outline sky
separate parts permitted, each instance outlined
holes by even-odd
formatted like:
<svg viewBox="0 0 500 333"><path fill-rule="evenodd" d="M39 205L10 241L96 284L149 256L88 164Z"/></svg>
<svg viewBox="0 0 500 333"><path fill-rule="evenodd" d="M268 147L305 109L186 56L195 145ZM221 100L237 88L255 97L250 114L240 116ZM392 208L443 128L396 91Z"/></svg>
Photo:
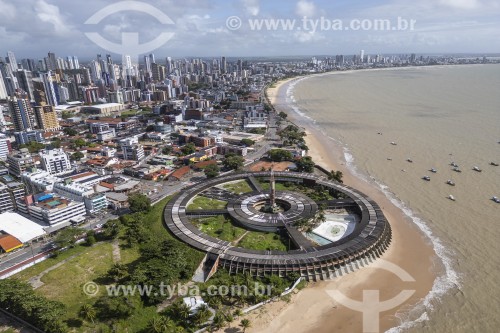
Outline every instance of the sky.
<svg viewBox="0 0 500 333"><path fill-rule="evenodd" d="M138 33L141 53L153 53L158 57L212 57L224 55L230 57L292 56L359 54L362 49L367 54L400 54L416 53L433 54L456 53L500 53L500 0L268 0L185 0L117 1L90 0L80 1L54 0L0 0L0 56L5 56L8 51L13 51L18 59L27 58L41 59L50 51L61 57L75 55L82 59L94 57L98 53L104 54L111 53L114 57L124 52L95 41L88 37L89 32L114 44L128 45L129 41L123 42L124 33ZM375 28L377 20L385 20L390 23L390 27Z"/></svg>

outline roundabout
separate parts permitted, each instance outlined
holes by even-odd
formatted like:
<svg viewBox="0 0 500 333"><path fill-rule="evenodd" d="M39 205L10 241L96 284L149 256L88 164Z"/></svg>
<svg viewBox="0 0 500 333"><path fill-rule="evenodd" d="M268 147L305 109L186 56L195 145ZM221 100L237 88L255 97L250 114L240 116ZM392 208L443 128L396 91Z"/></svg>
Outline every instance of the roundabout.
<svg viewBox="0 0 500 333"><path fill-rule="evenodd" d="M379 257L389 246L391 239L391 228L378 205L362 193L345 185L309 173L275 172L250 172L226 175L198 183L172 198L164 209L164 219L166 227L175 237L206 254L204 264L208 279L218 267L226 269L231 273L248 273L255 275L276 274L282 277L294 272L308 279L316 280L332 278L360 267ZM261 250L239 247L239 243L220 239L202 232L194 223L196 218L223 216L245 233L275 233L287 239L290 245L286 251L270 250ZM357 217L352 225L352 229L341 238L323 245L313 241L298 226L302 223L312 223L324 209L347 210ZM191 209L190 206L196 198L201 197L228 203L224 209ZM247 182L249 189L244 193L236 193L223 189L222 185L237 181ZM328 198L320 198L313 195L320 191L328 193ZM292 191L283 186L277 191L276 184L291 184ZM328 229L333 233L344 234L337 227Z"/></svg>

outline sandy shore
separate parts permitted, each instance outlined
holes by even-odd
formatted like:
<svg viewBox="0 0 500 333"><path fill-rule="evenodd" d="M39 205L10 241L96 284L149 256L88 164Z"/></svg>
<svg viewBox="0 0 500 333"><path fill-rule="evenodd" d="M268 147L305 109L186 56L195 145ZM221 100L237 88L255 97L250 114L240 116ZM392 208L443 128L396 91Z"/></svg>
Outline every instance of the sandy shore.
<svg viewBox="0 0 500 333"><path fill-rule="evenodd" d="M436 276L435 253L430 243L404 213L390 202L383 193L366 182L353 176L345 166L344 156L341 147L336 146L333 141L312 128L302 119L290 109L280 89L285 89L291 80L281 81L275 88L268 89L268 97L278 111L284 111L292 121L307 131L307 144L310 149L309 154L316 163L328 169L339 170L344 173L344 183L353 187L367 194L379 204L390 223L393 231L393 239L390 249L384 254L383 259L395 264L407 271L415 281L405 282L391 272L370 266L361 269L332 281L325 281L313 283L296 295L290 303L278 302L269 305L248 316L252 323L252 329L247 332L279 333L284 332L363 332L362 313L348 308L338 303L327 294L326 290L337 290L348 297L359 301L363 300L363 290L378 290L380 294L380 301L390 300L404 290L415 290L414 294L402 304L380 314L380 332L400 324L399 314L405 314L425 297L431 289Z"/></svg>

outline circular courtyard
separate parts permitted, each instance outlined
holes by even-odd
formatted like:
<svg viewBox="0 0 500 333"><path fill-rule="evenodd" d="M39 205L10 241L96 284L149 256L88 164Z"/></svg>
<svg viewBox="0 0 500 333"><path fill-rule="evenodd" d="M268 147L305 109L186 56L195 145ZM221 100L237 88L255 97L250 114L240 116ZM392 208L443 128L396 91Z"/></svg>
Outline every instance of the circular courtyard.
<svg viewBox="0 0 500 333"><path fill-rule="evenodd" d="M175 196L165 207L164 218L166 227L178 239L207 254L206 261L207 268L224 268L233 273L249 273L253 275L276 274L283 276L295 272L308 279L327 279L346 273L375 259L387 249L391 240L391 229L379 206L365 195L350 187L313 174L285 172L250 172L231 174L207 180L194 185ZM325 211L346 211L354 217L346 227L338 223L329 224L325 216ZM317 230L327 230L328 235L324 237ZM260 247L261 238L266 243Z"/></svg>

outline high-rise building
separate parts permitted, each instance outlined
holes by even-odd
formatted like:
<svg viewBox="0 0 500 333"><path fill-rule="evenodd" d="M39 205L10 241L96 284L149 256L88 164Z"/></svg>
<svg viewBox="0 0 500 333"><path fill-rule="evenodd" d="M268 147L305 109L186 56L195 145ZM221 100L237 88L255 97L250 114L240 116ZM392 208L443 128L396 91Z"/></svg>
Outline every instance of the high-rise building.
<svg viewBox="0 0 500 333"><path fill-rule="evenodd" d="M365 52L366 51L362 50L360 52L360 62L363 63L365 58Z"/></svg>
<svg viewBox="0 0 500 333"><path fill-rule="evenodd" d="M7 99L8 95L5 83L2 72L0 69L0 99Z"/></svg>
<svg viewBox="0 0 500 333"><path fill-rule="evenodd" d="M9 107L11 112L12 120L14 124L16 131L21 131L28 130L36 128L36 118L32 107L29 100L27 98L20 96L14 96L9 99Z"/></svg>
<svg viewBox="0 0 500 333"><path fill-rule="evenodd" d="M47 131L57 130L60 129L59 123L56 111L54 107L50 105L45 105L41 106L35 106L34 109L39 130L40 129Z"/></svg>
<svg viewBox="0 0 500 333"><path fill-rule="evenodd" d="M139 161L143 159L145 155L144 154L144 150L142 145L138 143L138 139L137 137L134 137L130 138L124 139L120 141L120 145L122 149L123 155L123 159L126 160L130 160Z"/></svg>
<svg viewBox="0 0 500 333"><path fill-rule="evenodd" d="M33 79L32 72L28 70L22 69L24 70L19 70L14 74L16 75L20 90L21 89L27 93L30 100L30 101L34 101L34 92Z"/></svg>
<svg viewBox="0 0 500 333"><path fill-rule="evenodd" d="M58 174L67 171L71 170L71 164L68 156L63 149L54 149L50 150L41 151L39 154L41 158L41 165L43 169L47 171L51 174Z"/></svg>
<svg viewBox="0 0 500 333"><path fill-rule="evenodd" d="M15 55L12 51L8 51L7 54L7 59L11 68L11 69L13 73L17 71L18 69L18 64Z"/></svg>
<svg viewBox="0 0 500 333"><path fill-rule="evenodd" d="M51 71L46 72L48 73L44 73L40 74L40 78L41 78L43 83L46 97L47 104L54 106L59 106L57 96L56 86L53 80Z"/></svg>
<svg viewBox="0 0 500 333"><path fill-rule="evenodd" d="M49 71L58 69L57 63L57 59L55 54L49 51L46 63L47 67L47 71L48 69Z"/></svg>
<svg viewBox="0 0 500 333"><path fill-rule="evenodd" d="M226 57L221 57L221 66L220 64L221 69L221 73L225 74L227 71L227 66Z"/></svg>

